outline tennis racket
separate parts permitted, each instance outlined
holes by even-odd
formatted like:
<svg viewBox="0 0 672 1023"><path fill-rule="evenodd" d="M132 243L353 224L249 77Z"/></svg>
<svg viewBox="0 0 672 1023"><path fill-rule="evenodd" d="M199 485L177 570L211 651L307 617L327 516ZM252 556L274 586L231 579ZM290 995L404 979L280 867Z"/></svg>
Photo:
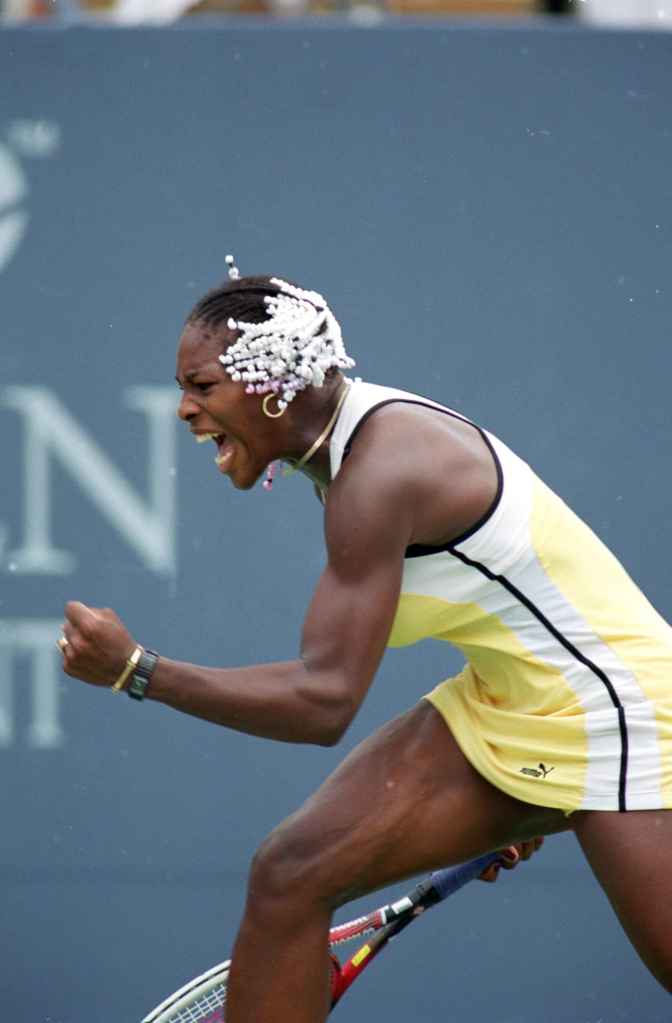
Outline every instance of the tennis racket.
<svg viewBox="0 0 672 1023"><path fill-rule="evenodd" d="M333 948L358 937L374 935L341 965L335 955L331 954L331 970L332 1010L354 981L394 936L398 934L427 909L441 902L480 875L492 864L502 859L500 853L491 853L460 865L435 872L419 884L407 896L356 919L333 927L329 934L329 947ZM176 991L146 1016L141 1023L222 1023L225 1019L225 1008L230 959L214 966Z"/></svg>

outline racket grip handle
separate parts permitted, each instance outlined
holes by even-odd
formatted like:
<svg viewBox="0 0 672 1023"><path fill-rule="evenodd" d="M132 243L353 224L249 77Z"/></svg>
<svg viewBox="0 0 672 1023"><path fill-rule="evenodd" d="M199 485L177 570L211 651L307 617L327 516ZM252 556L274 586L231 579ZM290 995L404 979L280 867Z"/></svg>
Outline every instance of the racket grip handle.
<svg viewBox="0 0 672 1023"><path fill-rule="evenodd" d="M490 853L454 867L443 869L432 874L430 878L432 887L436 892L440 901L456 892L467 883L478 877L492 864L499 860L499 853Z"/></svg>

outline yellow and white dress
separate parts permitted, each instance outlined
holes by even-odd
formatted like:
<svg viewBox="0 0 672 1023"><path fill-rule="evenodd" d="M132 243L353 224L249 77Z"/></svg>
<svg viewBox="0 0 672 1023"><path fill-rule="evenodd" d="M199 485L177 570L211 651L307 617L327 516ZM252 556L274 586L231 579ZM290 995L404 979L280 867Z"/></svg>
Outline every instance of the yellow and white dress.
<svg viewBox="0 0 672 1023"><path fill-rule="evenodd" d="M498 494L486 515L467 532L442 548L413 546L407 550L400 601L388 645L401 646L429 638L448 641L463 652L468 663L461 674L440 684L427 698L443 716L468 760L492 784L520 800L572 812L579 809L624 810L672 808L672 629L653 608L616 559L581 519L535 475L531 468L496 437L476 426L493 454L499 479ZM351 386L329 444L333 480L362 424L374 410L392 401L420 404L470 422L458 413L411 393L355 381Z"/></svg>

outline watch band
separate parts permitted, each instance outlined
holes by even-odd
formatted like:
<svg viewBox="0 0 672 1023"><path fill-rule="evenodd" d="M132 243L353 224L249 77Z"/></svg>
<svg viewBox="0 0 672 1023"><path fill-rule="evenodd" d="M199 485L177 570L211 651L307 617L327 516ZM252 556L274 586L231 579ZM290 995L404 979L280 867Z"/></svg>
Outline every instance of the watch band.
<svg viewBox="0 0 672 1023"><path fill-rule="evenodd" d="M129 697L136 700L143 700L146 694L154 670L159 656L155 651L145 649L141 654L132 674L130 682L126 688Z"/></svg>

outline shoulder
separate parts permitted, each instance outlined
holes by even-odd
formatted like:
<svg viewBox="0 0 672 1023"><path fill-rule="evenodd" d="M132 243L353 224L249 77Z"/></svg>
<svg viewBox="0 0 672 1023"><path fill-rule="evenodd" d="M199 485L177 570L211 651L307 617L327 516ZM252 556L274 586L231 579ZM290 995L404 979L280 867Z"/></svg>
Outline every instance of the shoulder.
<svg viewBox="0 0 672 1023"><path fill-rule="evenodd" d="M394 397L372 407L358 420L345 444L344 458L330 490L338 493L343 490L351 494L363 485L368 492L373 484L381 488L384 496L402 499L407 495L412 497L416 489L435 488L438 468L458 479L461 472L482 455L484 445L481 431L472 423L458 414L415 396Z"/></svg>
<svg viewBox="0 0 672 1023"><path fill-rule="evenodd" d="M403 561L405 550L411 541L414 523L415 488L404 466L394 455L402 440L402 433L396 424L391 431L386 427L387 409L380 409L375 416L371 416L358 432L356 440L328 489L325 504L325 537L331 564L351 568L359 574L377 561L388 559Z"/></svg>
<svg viewBox="0 0 672 1023"><path fill-rule="evenodd" d="M391 534L402 535L404 542L398 545L402 549L412 533L413 511L423 473L413 456L414 442L409 438L406 414L400 407L391 405L379 409L362 424L344 462L329 489L325 506L325 523L327 538L340 536L343 531L355 532L371 541L375 538L381 539Z"/></svg>
<svg viewBox="0 0 672 1023"><path fill-rule="evenodd" d="M347 455L329 489L326 514L327 536L347 530L354 521L365 523L374 534L377 529L394 530L406 534L406 542L429 542L459 534L477 520L490 503L497 484L497 474L492 455L479 428L458 414L427 402L401 399L374 408L375 412L360 422L347 449Z"/></svg>

